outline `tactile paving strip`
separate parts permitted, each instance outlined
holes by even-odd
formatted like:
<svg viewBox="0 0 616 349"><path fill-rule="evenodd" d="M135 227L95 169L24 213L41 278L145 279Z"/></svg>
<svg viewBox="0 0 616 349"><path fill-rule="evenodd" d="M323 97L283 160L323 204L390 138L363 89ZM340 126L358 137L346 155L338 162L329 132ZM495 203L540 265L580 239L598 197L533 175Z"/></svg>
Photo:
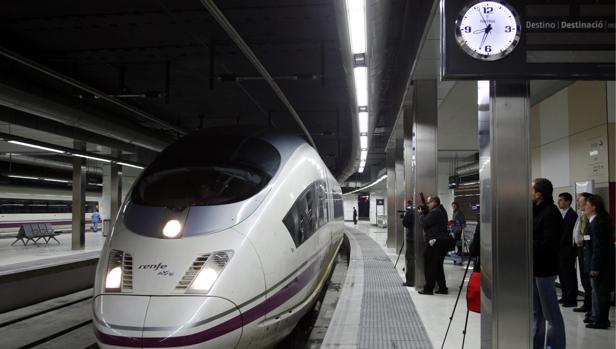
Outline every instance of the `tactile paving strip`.
<svg viewBox="0 0 616 349"><path fill-rule="evenodd" d="M360 318L359 343L359 348L366 349L389 348L401 349L412 348L422 348L431 349L432 345L416 310L412 300L406 288L402 286L403 281L394 268L390 259L376 242L364 233L354 229L347 229L347 233L358 243L362 250L364 271L364 285Z"/></svg>

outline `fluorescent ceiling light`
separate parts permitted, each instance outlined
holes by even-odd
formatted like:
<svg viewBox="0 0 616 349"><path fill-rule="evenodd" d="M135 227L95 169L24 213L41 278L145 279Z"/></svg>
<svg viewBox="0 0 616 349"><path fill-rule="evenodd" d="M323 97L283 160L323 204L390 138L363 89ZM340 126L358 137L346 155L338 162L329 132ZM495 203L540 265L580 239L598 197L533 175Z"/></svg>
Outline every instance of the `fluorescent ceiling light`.
<svg viewBox="0 0 616 349"><path fill-rule="evenodd" d="M65 183L69 183L69 181L68 180L64 180L48 178L42 178L43 181L54 182Z"/></svg>
<svg viewBox="0 0 616 349"><path fill-rule="evenodd" d="M368 133L368 112L359 112L359 132L362 133Z"/></svg>
<svg viewBox="0 0 616 349"><path fill-rule="evenodd" d="M360 148L363 149L368 149L368 137L364 135L365 136L360 136Z"/></svg>
<svg viewBox="0 0 616 349"><path fill-rule="evenodd" d="M87 183L87 185L100 186L102 187L104 185L101 183Z"/></svg>
<svg viewBox="0 0 616 349"><path fill-rule="evenodd" d="M363 66L364 67L354 67L354 75L356 94L356 101L358 106L368 106L368 97L367 74L367 67Z"/></svg>
<svg viewBox="0 0 616 349"><path fill-rule="evenodd" d="M8 143L16 144L29 147L38 149L45 150L58 153L65 153L65 152L60 150L42 146L37 145L23 142L13 140L9 140Z"/></svg>
<svg viewBox="0 0 616 349"><path fill-rule="evenodd" d="M135 165L123 162L117 161L116 163L119 165L126 166L139 169L144 169L144 167L142 166Z"/></svg>
<svg viewBox="0 0 616 349"><path fill-rule="evenodd" d="M81 154L73 153L74 156L89 159L104 162L109 163L112 161L105 159L92 156L86 155Z"/></svg>
<svg viewBox="0 0 616 349"><path fill-rule="evenodd" d="M360 160L365 161L367 159L367 155L368 151L367 150L363 150L361 151Z"/></svg>
<svg viewBox="0 0 616 349"><path fill-rule="evenodd" d="M367 160L361 160L360 163L360 167L365 167L366 161Z"/></svg>
<svg viewBox="0 0 616 349"><path fill-rule="evenodd" d="M37 180L40 178L27 176L12 175L8 175L8 177L13 178L26 179Z"/></svg>
<svg viewBox="0 0 616 349"><path fill-rule="evenodd" d="M351 49L353 54L364 53L366 52L366 25L365 4L365 0L346 0L348 29L351 43Z"/></svg>
<svg viewBox="0 0 616 349"><path fill-rule="evenodd" d="M363 173L364 169L365 168L361 167L358 169L358 173Z"/></svg>
<svg viewBox="0 0 616 349"><path fill-rule="evenodd" d="M377 184L387 178L387 175L384 175L372 183L370 184L355 190L347 193L342 194L345 195L352 194L366 189L371 187Z"/></svg>

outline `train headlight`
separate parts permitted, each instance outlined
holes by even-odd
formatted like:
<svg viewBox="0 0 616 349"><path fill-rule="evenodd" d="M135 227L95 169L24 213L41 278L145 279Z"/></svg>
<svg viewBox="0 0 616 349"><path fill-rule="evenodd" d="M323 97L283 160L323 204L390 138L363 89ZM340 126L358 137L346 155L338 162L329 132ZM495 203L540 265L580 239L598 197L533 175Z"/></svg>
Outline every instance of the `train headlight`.
<svg viewBox="0 0 616 349"><path fill-rule="evenodd" d="M123 251L112 249L109 256L107 268L107 272L105 276L105 291L110 292L120 292L122 285L122 267L124 255Z"/></svg>
<svg viewBox="0 0 616 349"><path fill-rule="evenodd" d="M221 251L212 253L202 267L188 288L187 293L208 293L211 289L223 270L230 260L233 254L233 251Z"/></svg>
<svg viewBox="0 0 616 349"><path fill-rule="evenodd" d="M105 292L132 292L133 289L132 264L133 259L131 254L120 250L111 249L109 256L105 277L103 281L105 286L104 289Z"/></svg>
<svg viewBox="0 0 616 349"><path fill-rule="evenodd" d="M107 290L119 290L121 286L122 276L122 269L119 265L110 270L107 274L106 279L105 286Z"/></svg>
<svg viewBox="0 0 616 349"><path fill-rule="evenodd" d="M182 229L182 225L179 221L174 219L175 220L169 220L165 225L162 231L162 233L165 237L170 238L176 238L180 233Z"/></svg>
<svg viewBox="0 0 616 349"><path fill-rule="evenodd" d="M202 269L197 276L191 285L190 289L196 291L205 292L209 291L220 274L220 270L215 269L208 266Z"/></svg>

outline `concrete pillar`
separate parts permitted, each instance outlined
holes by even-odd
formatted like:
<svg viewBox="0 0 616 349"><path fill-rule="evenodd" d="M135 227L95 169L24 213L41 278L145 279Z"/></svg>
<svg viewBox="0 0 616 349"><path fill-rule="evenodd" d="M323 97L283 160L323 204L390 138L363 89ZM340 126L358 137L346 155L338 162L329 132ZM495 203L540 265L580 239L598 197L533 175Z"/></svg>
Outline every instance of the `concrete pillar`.
<svg viewBox="0 0 616 349"><path fill-rule="evenodd" d="M85 196L86 192L86 159L78 157L73 157L72 199L72 239L71 246L72 250L80 250L85 248L85 206L86 200ZM74 140L74 148L77 150L86 150L85 142Z"/></svg>
<svg viewBox="0 0 616 349"><path fill-rule="evenodd" d="M518 348L523 349L532 347L532 334L531 330L533 305L532 298L532 233L530 159L530 118L529 85L527 81L479 81L478 86L478 108L480 153L481 267L481 348Z"/></svg>
<svg viewBox="0 0 616 349"><path fill-rule="evenodd" d="M437 170L437 125L437 89L436 80L432 79L416 80L414 84L413 95L413 132L415 136L414 141L415 148L414 153L416 166L414 167L415 203L420 204L419 197L419 193L423 192L426 197L429 195L436 195L437 191L437 181L438 177ZM415 287L422 287L425 283L423 254L425 249L423 234L423 230L417 218L415 221Z"/></svg>

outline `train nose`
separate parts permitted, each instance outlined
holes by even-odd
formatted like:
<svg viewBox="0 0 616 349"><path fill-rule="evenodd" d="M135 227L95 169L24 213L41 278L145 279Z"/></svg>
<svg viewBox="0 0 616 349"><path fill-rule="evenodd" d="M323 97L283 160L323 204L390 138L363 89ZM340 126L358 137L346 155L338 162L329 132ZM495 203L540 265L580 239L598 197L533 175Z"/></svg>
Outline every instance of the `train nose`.
<svg viewBox="0 0 616 349"><path fill-rule="evenodd" d="M225 299L212 296L139 296L117 295L101 295L94 300L96 335L102 348L123 347L156 348L171 348L175 347L232 349L236 347L242 334L242 316L235 304Z"/></svg>

